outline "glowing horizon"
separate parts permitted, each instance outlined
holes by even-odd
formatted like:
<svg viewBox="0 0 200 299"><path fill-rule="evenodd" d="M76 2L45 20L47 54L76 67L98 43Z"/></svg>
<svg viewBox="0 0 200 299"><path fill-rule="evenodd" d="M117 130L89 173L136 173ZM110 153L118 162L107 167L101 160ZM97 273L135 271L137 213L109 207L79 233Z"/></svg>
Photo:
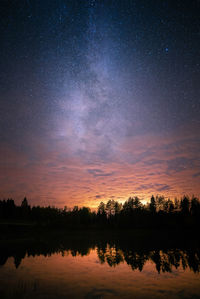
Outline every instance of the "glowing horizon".
<svg viewBox="0 0 200 299"><path fill-rule="evenodd" d="M200 197L200 126L199 115L200 109L198 80L199 68L197 37L192 24L196 22L183 8L184 13L176 7L151 3L151 11L147 3L143 5L138 1L118 1L112 2L93 0L68 2L63 1L48 6L48 13L44 3L34 4L28 3L12 12L8 11L3 18L10 26L4 28L4 36L2 44L2 74L3 82L1 108L0 171L0 198L13 198L19 203L26 195L31 205L80 206L85 205L95 209L101 201L112 199L124 201L131 196L137 196L145 200L150 199L151 195L161 194L168 198L180 197L186 194ZM182 21L172 18L175 10ZM182 14L189 17L182 19Z"/></svg>

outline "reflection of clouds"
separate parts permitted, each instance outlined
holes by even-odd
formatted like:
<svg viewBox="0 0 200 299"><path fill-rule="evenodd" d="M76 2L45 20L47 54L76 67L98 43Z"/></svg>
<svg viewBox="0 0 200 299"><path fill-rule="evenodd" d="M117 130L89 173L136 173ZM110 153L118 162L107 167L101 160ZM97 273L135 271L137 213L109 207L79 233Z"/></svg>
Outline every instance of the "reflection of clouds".
<svg viewBox="0 0 200 299"><path fill-rule="evenodd" d="M118 298L119 294L116 290L115 290L107 288L93 288L91 291L86 294L85 298L102 298L108 296L117 296Z"/></svg>

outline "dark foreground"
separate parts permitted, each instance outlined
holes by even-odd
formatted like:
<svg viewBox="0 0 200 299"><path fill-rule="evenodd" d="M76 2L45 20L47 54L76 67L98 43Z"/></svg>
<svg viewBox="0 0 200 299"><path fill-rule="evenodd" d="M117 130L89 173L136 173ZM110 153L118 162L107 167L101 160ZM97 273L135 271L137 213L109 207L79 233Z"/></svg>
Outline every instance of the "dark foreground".
<svg viewBox="0 0 200 299"><path fill-rule="evenodd" d="M193 230L146 229L128 230L66 230L34 229L25 224L17 227L13 224L5 225L1 229L0 252L0 298L7 298L136 298L200 298L200 242L198 233Z"/></svg>

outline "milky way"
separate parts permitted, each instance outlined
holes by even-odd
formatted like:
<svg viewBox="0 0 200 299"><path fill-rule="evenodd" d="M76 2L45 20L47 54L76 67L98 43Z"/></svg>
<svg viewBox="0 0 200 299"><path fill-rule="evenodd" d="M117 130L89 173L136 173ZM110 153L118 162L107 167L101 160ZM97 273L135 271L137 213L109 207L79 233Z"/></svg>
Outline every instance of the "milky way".
<svg viewBox="0 0 200 299"><path fill-rule="evenodd" d="M108 1L93 0L77 1L1 1L1 32L0 141L0 197L12 197L19 201L26 195L32 204L77 205L85 204L95 208L101 200L113 198L122 201L133 195L138 195L147 201L151 194L161 194L172 197L187 194L200 195L199 183L200 173L200 135L199 40L200 24L199 19L200 5L199 1Z"/></svg>

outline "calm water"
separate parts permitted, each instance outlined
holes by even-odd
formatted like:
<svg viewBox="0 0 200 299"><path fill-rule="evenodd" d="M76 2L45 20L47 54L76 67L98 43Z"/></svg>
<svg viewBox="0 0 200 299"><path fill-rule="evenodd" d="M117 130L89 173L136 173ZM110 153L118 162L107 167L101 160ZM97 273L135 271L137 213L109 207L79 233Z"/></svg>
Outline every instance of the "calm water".
<svg viewBox="0 0 200 299"><path fill-rule="evenodd" d="M137 242L136 237L132 241L129 239L113 239L112 241L105 238L98 239L74 237L71 239L67 237L65 241L39 240L26 240L14 242L8 242L1 245L0 254L0 298L200 298L200 251L198 247L189 245L185 248L181 243L181 248L172 248L172 244L160 244L164 247L160 249L158 245L152 246L153 242L146 240L146 243L142 241Z"/></svg>

